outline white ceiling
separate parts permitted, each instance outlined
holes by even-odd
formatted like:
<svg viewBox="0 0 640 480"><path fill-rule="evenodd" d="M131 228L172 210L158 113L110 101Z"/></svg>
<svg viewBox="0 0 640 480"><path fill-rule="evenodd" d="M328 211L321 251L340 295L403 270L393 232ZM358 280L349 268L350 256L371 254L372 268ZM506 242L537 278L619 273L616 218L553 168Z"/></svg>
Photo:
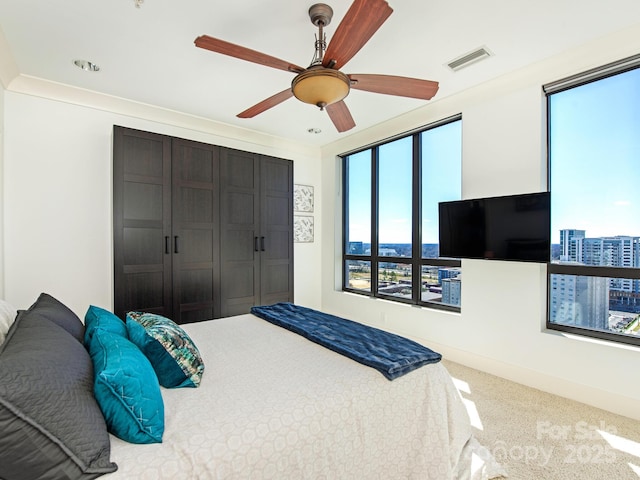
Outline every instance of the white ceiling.
<svg viewBox="0 0 640 480"><path fill-rule="evenodd" d="M323 145L424 105L424 101L352 90L346 100L357 126L348 132L339 135L325 113L293 98L251 119L239 119L234 115L289 86L294 74L195 48L193 41L202 33L271 55L304 67L312 61L316 30L306 13L313 1L285 0L146 0L136 9L134 0L0 0L0 25L19 73L197 116L301 142ZM342 70L346 73L377 73L414 77L440 81L440 89L432 102L609 33L640 23L640 1L634 0L417 0L388 0L394 12L365 46ZM483 45L495 55L455 73L445 67L448 62ZM334 21L325 29L329 41L352 0L326 0L334 10ZM99 73L84 72L73 65L75 59L87 59L101 66ZM312 126L323 130L319 135L306 132Z"/></svg>

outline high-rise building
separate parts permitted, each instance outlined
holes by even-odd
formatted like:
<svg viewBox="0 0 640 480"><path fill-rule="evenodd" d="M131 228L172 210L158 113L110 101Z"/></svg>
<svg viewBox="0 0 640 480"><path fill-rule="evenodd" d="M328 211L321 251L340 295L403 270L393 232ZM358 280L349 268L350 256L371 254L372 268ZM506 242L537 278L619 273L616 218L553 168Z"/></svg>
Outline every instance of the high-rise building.
<svg viewBox="0 0 640 480"><path fill-rule="evenodd" d="M582 243L579 241L585 238L585 230L569 229L564 229L560 231L561 255L560 260L564 262L571 261L576 262L580 262L582 257Z"/></svg>
<svg viewBox="0 0 640 480"><path fill-rule="evenodd" d="M609 309L631 312L640 312L640 281L626 278L611 278L562 275L553 275L551 289L551 317L555 322L591 328L608 329ZM622 235L606 237L586 238L584 230L565 229L560 231L561 245L561 263L573 262L584 265L628 268L640 266L640 237L626 236Z"/></svg>
<svg viewBox="0 0 640 480"><path fill-rule="evenodd" d="M605 246L602 238L584 238L583 238L576 241L576 242L581 244L579 248L581 255L572 261L587 265L605 265L610 264L610 252L605 252Z"/></svg>
<svg viewBox="0 0 640 480"><path fill-rule="evenodd" d="M460 267L448 267L444 268L438 268L438 283L443 285L443 281L446 279L458 277L461 273Z"/></svg>
<svg viewBox="0 0 640 480"><path fill-rule="evenodd" d="M551 275L551 293L550 318L553 323L557 323L587 328L608 330L609 304L609 286L606 278L569 275Z"/></svg>
<svg viewBox="0 0 640 480"><path fill-rule="evenodd" d="M581 251L582 255L574 260L585 265L619 267L634 267L640 263L639 248L640 238L628 236L614 236L610 237L588 238L575 239L576 247L576 251ZM640 283L631 279L619 278L612 278L609 285L611 290L639 293Z"/></svg>
<svg viewBox="0 0 640 480"><path fill-rule="evenodd" d="M450 305L459 306L461 305L461 276L459 275L452 278L446 278L442 280L442 303Z"/></svg>

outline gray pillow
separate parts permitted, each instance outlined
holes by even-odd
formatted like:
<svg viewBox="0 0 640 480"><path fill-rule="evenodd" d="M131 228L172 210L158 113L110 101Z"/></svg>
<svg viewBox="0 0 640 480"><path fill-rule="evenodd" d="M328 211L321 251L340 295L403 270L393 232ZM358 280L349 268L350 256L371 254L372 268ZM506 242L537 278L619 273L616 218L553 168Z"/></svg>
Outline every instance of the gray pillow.
<svg viewBox="0 0 640 480"><path fill-rule="evenodd" d="M57 299L46 293L41 293L35 303L27 310L32 313L37 314L47 319L63 328L79 341L83 342L85 329L84 325L77 315Z"/></svg>
<svg viewBox="0 0 640 480"><path fill-rule="evenodd" d="M103 415L93 395L93 371L91 358L81 343L60 326L30 311L21 311L0 348L0 478L7 480L20 480L32 478L57 480L91 479L116 470L117 466L110 461L110 441Z"/></svg>

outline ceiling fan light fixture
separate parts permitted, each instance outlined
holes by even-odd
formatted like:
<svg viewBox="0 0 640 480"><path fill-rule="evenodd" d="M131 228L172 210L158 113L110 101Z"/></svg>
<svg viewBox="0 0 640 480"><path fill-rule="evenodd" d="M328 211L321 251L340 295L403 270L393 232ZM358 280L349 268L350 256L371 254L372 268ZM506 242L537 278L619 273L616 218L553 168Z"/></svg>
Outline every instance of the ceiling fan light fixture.
<svg viewBox="0 0 640 480"><path fill-rule="evenodd" d="M294 77L292 84L292 92L296 98L305 103L315 105L323 109L328 105L341 101L349 94L350 88L350 81L348 76L337 70L332 69L319 66L313 66Z"/></svg>

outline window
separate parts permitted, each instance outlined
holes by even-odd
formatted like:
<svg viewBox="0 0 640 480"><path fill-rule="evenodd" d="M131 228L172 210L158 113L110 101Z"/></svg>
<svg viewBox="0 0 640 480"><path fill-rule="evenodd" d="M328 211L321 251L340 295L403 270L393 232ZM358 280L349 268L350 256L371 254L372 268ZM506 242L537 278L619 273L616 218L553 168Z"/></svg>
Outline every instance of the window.
<svg viewBox="0 0 640 480"><path fill-rule="evenodd" d="M640 345L640 190L640 55L544 87L547 95L549 176L551 193L552 258L548 270L548 328L633 344Z"/></svg>
<svg viewBox="0 0 640 480"><path fill-rule="evenodd" d="M430 126L423 130L350 154L343 156L344 203L343 290L403 302L459 311L461 300L461 279L460 260L439 258L438 247L438 203L461 198L461 118L457 116Z"/></svg>

